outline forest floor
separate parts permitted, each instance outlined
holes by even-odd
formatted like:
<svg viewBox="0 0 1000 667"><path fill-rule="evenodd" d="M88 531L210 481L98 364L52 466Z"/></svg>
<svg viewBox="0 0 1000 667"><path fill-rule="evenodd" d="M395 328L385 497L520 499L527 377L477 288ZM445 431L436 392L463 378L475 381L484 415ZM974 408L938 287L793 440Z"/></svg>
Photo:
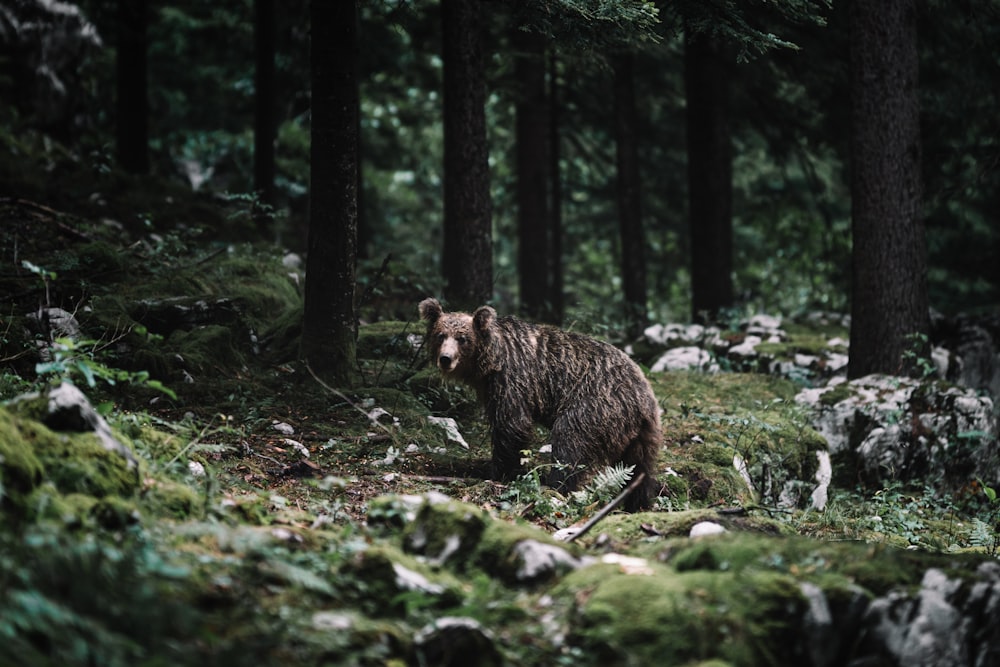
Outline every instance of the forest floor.
<svg viewBox="0 0 1000 667"><path fill-rule="evenodd" d="M296 355L304 275L295 258L273 247L220 242L195 225L123 225L98 216L69 214L45 202L6 199L0 203L4 271L0 397L7 401L65 380L79 386L141 461L137 485L110 491L95 479L73 478L77 457L43 426L13 402L5 406L0 461L0 589L0 634L10 639L0 655L21 664L204 664L290 664L444 664L475 653L479 664L643 664L666 657L681 665L716 658L732 664L783 664L808 650L785 637L809 604L799 591L804 582L818 586L831 600L859 587L873 597L900 585L915 585L931 565L964 572L997 551L972 535L973 521L985 514L979 498L941 497L911 486L864 487L840 484L823 512L773 503L771 482L812 481L823 440L808 424L792 381L759 373L670 371L649 376L664 412L663 490L652 511L634 515L615 512L572 545L552 541L551 534L591 519L620 489L624 474L613 470L581 492L562 497L539 482L550 461L535 452L522 479L506 486L489 480L489 432L470 391L446 384L425 364L415 306L427 294L396 265L367 270L359 333L357 381L352 388L331 388L314 378ZM730 533L710 547L687 537L693 524L715 522ZM42 473L30 473L14 454L34 447ZM536 542L553 549L529 566L521 547ZM638 588L620 579L636 573L664 575ZM461 441L429 417L452 418ZM733 464L737 454L749 463L749 483ZM811 345L818 332L800 329L802 345ZM115 467L102 459L93 478ZM442 619L465 619L449 631Z"/></svg>

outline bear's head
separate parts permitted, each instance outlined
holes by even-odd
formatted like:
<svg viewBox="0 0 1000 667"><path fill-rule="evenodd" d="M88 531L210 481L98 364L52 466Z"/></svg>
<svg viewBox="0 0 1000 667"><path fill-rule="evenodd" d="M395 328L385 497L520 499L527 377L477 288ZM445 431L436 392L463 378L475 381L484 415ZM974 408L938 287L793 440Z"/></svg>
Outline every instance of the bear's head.
<svg viewBox="0 0 1000 667"><path fill-rule="evenodd" d="M433 298L427 298L420 303L418 307L421 318L428 324L427 344L431 361L439 368L444 375L459 380L468 378L476 372L479 354L489 334L489 329L496 316L495 310L488 306L479 307L472 315L462 312L444 312L439 302Z"/></svg>

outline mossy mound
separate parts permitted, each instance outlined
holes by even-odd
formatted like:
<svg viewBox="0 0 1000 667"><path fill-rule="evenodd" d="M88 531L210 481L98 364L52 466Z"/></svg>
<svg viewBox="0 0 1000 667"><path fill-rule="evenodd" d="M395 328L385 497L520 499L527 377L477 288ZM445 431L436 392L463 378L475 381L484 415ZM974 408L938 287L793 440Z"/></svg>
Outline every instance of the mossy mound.
<svg viewBox="0 0 1000 667"><path fill-rule="evenodd" d="M364 608L383 614L388 612L405 615L407 609L408 597L421 597L424 605L440 608L447 608L459 604L462 598L462 583L446 570L435 569L423 562L390 546L374 546L357 554L341 568L341 576L355 578L359 583L363 582L363 590L358 590L360 602Z"/></svg>
<svg viewBox="0 0 1000 667"><path fill-rule="evenodd" d="M131 497L139 485L139 471L123 456L104 447L94 433L56 433L39 422L19 414L6 406L0 408L0 481L3 485L4 495L0 501L9 505L13 515L25 517L29 509L28 497L43 480L51 482L58 491L65 494L79 493L98 498L109 496Z"/></svg>
<svg viewBox="0 0 1000 667"><path fill-rule="evenodd" d="M756 374L707 375L702 373L678 371L653 376L654 389L664 410L663 418L667 447L665 458L674 474L665 479L672 508L687 507L690 503L765 504L801 505L808 500L819 464L816 453L826 449L826 440L808 424L802 411L793 401L796 391L795 384L781 378Z"/></svg>
<svg viewBox="0 0 1000 667"><path fill-rule="evenodd" d="M652 535L660 538L687 537L694 525L703 522L711 522L719 524L728 530L733 531L778 535L791 534L791 527L768 517L761 512L745 513L722 513L710 508L683 511L665 512L650 512L630 514L624 513L614 514L601 521L599 531L619 543L633 546L647 539Z"/></svg>
<svg viewBox="0 0 1000 667"><path fill-rule="evenodd" d="M791 640L808 606L797 581L791 576L770 572L755 572L742 574L693 572L680 574L657 563L646 563L641 572L628 572L613 564L594 565L571 574L559 585L556 594L576 599L570 641L596 657L598 664L681 664L718 657L739 665L795 664L805 662L801 644Z"/></svg>

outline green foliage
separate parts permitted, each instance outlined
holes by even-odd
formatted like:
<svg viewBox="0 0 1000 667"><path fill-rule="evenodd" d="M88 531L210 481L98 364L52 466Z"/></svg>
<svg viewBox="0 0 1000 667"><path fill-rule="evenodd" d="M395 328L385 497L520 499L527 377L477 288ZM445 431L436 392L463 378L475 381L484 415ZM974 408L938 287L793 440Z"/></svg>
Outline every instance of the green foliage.
<svg viewBox="0 0 1000 667"><path fill-rule="evenodd" d="M107 366L98 359L100 351L107 346L100 341L92 340L75 340L68 338L57 338L49 349L52 360L36 364L36 373L41 377L52 376L56 381L82 379L88 387L96 387L98 379L113 387L121 382L161 392L176 400L176 393L161 382L151 378L148 371L127 371ZM136 333L143 334L144 330Z"/></svg>
<svg viewBox="0 0 1000 667"><path fill-rule="evenodd" d="M265 628L259 619L246 626L213 623L211 614L202 611L190 597L192 585L199 587L194 571L167 561L141 532L129 532L116 538L98 534L75 534L38 527L19 537L0 530L0 660L3 664L36 665L80 665L99 664L114 667L141 664L174 664L181 665L257 663L270 664L266 653L280 642L280 624ZM243 613L249 621L249 607L234 597L230 620L235 621Z"/></svg>
<svg viewBox="0 0 1000 667"><path fill-rule="evenodd" d="M987 501L986 507L980 512L983 518L975 517L969 532L969 541L973 546L983 548L990 556L996 556L1000 551L1000 496L994 488L985 484L981 480L977 480L977 484Z"/></svg>
<svg viewBox="0 0 1000 667"><path fill-rule="evenodd" d="M775 48L799 49L798 45L773 33L766 26L794 23L810 23L824 25L832 7L831 0L788 0L768 8L752 7L753 3L742 3L728 0L724 2L703 3L694 1L679 3L678 12L683 18L687 27L695 32L711 34L735 45L739 62L746 62Z"/></svg>
<svg viewBox="0 0 1000 667"><path fill-rule="evenodd" d="M902 360L904 367L913 369L916 373L918 378L924 380L931 378L937 374L937 369L932 359L928 357L931 347L929 336L924 333L913 333L904 337L908 342L908 348L903 351Z"/></svg>
<svg viewBox="0 0 1000 667"><path fill-rule="evenodd" d="M502 506L505 511L518 516L530 515L553 525L564 526L571 524L593 510L612 501L631 480L634 466L627 466L621 463L598 470L581 489L569 493L565 497L545 485L545 473L553 467L564 467L564 464L551 463L535 466L509 484L501 496Z"/></svg>
<svg viewBox="0 0 1000 667"><path fill-rule="evenodd" d="M605 504L615 498L630 481L634 470L634 466L628 466L620 463L613 466L608 466L598 471L584 488L571 494L572 501L577 505L584 506L594 503Z"/></svg>
<svg viewBox="0 0 1000 667"><path fill-rule="evenodd" d="M522 29L532 30L548 36L561 46L567 47L572 55L584 54L593 57L601 58L609 51L662 40L657 30L660 11L656 3L648 0L559 0L552 2L541 0L530 0L521 4L515 16Z"/></svg>

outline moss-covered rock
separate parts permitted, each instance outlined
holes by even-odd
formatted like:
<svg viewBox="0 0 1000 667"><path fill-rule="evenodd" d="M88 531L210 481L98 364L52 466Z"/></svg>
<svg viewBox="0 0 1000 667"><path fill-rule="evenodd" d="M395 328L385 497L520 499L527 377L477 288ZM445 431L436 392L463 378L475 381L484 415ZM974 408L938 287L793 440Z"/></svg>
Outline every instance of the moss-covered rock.
<svg viewBox="0 0 1000 667"><path fill-rule="evenodd" d="M148 479L140 496L143 506L154 515L181 520L190 518L198 513L202 500L196 491L189 486L185 484L166 479Z"/></svg>
<svg viewBox="0 0 1000 667"><path fill-rule="evenodd" d="M557 589L557 594L569 596L576 601L571 626L571 641L597 656L597 662L603 664L680 664L719 657L737 665L797 664L804 657L799 642L791 641L807 608L807 603L795 578L772 572L745 573L738 577L731 573L678 572L650 561L640 572L630 572L614 564L593 565L568 575Z"/></svg>
<svg viewBox="0 0 1000 667"><path fill-rule="evenodd" d="M440 496L430 499L421 506L415 518L404 530L404 547L408 552L422 555L431 562L437 564L448 564L461 569L472 561L490 518L481 508Z"/></svg>
<svg viewBox="0 0 1000 667"><path fill-rule="evenodd" d="M141 515L134 503L118 496L106 496L95 503L90 511L99 524L106 529L115 530L120 530L139 523L141 519Z"/></svg>
<svg viewBox="0 0 1000 667"><path fill-rule="evenodd" d="M380 613L390 610L398 614L406 613L409 604L413 604L415 598L421 598L424 606L443 608L456 605L462 598L462 587L459 581L447 571L433 568L410 555L388 546L375 546L357 554L340 569L341 577L353 579L358 587L363 606Z"/></svg>
<svg viewBox="0 0 1000 667"><path fill-rule="evenodd" d="M487 524L477 549L476 561L487 573L509 584L524 583L536 583L550 580L582 565L578 550L575 546L555 541L547 534L530 525L494 520Z"/></svg>
<svg viewBox="0 0 1000 667"><path fill-rule="evenodd" d="M10 407L1 407L0 413L0 477L5 489L1 502L10 504L13 515L23 517L27 515L29 495L43 479L48 481L62 494L80 493L97 498L109 496L131 497L138 485L139 475L134 463L115 451L109 451L94 433L57 433L35 420L12 412Z"/></svg>
<svg viewBox="0 0 1000 667"><path fill-rule="evenodd" d="M0 408L0 484L2 484L3 494L0 498L0 503L12 502L16 505L22 504L24 498L42 481L44 468L33 447L27 445L21 433L20 420L9 412L6 408Z"/></svg>
<svg viewBox="0 0 1000 667"><path fill-rule="evenodd" d="M360 358L369 359L377 361L392 358L405 363L413 361L425 330L423 325L417 326L412 323L396 321L381 321L362 325L358 330L357 353Z"/></svg>

